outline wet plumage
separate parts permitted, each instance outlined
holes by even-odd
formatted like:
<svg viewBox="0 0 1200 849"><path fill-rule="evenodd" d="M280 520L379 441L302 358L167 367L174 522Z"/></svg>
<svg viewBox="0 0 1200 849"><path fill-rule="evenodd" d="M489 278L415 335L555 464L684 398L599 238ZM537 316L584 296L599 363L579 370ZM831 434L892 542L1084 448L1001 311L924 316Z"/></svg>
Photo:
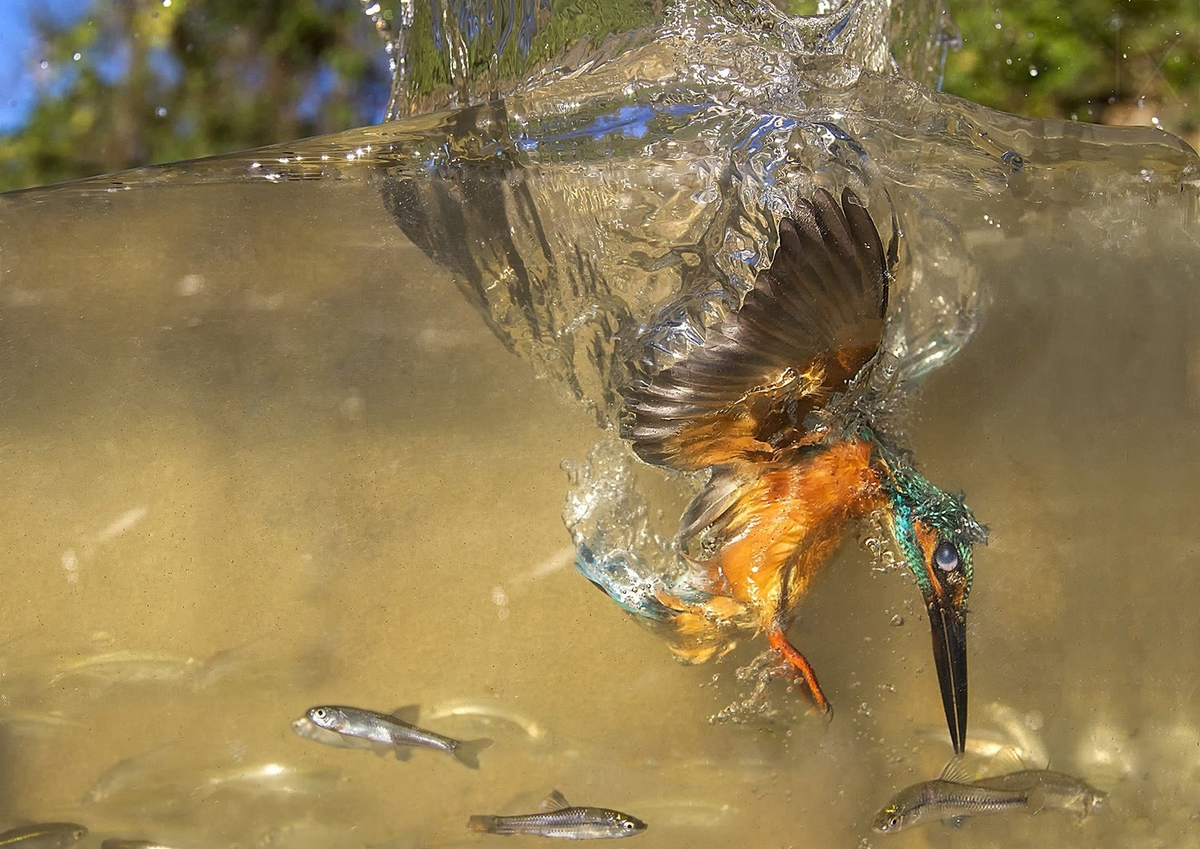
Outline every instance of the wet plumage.
<svg viewBox="0 0 1200 849"><path fill-rule="evenodd" d="M887 245L860 199L848 189L839 198L819 189L779 224L779 247L769 268L760 273L742 305L706 332L702 342L663 371L634 378L626 388L622 435L645 462L687 472L712 470L707 484L682 517L677 542L690 568L682 581L659 583L654 594L633 599L605 568L581 552L580 570L627 609L672 625L677 655L696 663L728 651L742 632L761 632L823 710L829 706L811 667L787 636L796 608L815 575L855 521L877 511L885 518L928 606L947 722L957 752L963 748L966 719L965 603L972 576L971 546L985 540L985 532L960 498L937 489L914 469L904 452L886 442L874 425L875 409L859 402L861 378L877 359L898 252L899 231L893 216Z"/></svg>

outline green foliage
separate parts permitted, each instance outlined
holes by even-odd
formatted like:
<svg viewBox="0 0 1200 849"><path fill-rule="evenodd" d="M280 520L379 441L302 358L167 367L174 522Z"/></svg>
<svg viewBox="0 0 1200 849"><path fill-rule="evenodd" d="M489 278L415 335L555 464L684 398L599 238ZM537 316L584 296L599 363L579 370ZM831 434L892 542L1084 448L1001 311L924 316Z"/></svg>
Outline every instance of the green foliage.
<svg viewBox="0 0 1200 849"><path fill-rule="evenodd" d="M93 15L63 29L41 24L48 81L43 96L24 131L0 138L0 189L50 182L156 162L195 157L335 131L370 122L381 116L388 86L381 43L356 0L171 0L96 0ZM949 53L943 89L992 107L1023 114L1121 122L1159 120L1166 129L1186 135L1200 127L1200 2L1185 0L953 0L951 10L965 40L961 51ZM492 63L493 40L505 28L502 19L468 43L464 61L474 77L513 78L587 33L596 42L607 34L643 26L658 14L658 0L556 0L552 17L541 0L519 0L518 5L534 10L538 23L526 56L511 36L497 61ZM417 99L447 86L451 78L449 57L435 48L429 0L416 0L410 90ZM792 13L815 13L817 0L775 0ZM385 9L399 9L398 0L382 0Z"/></svg>
<svg viewBox="0 0 1200 849"><path fill-rule="evenodd" d="M1139 117L1132 111L1141 103L1147 104L1146 121L1152 113L1169 130L1186 134L1200 126L1200 4L1192 0L1024 0L1019 3L975 0L956 0L951 9L963 36L964 48L950 55L946 70L944 90L996 108L1027 115L1068 117L1086 121L1122 121Z"/></svg>
<svg viewBox="0 0 1200 849"><path fill-rule="evenodd" d="M415 3L413 24L407 42L411 57L408 89L411 100L419 108L430 102L441 103L440 94L454 87L451 53L443 46L448 42L465 45L463 60L468 70L467 76L474 80L519 81L533 70L586 37L593 44L600 44L609 35L627 32L653 23L661 17L661 4L653 0L555 0L550 6L542 0L513 0L511 9L496 0L460 0L473 13L475 30L472 37L452 14L439 22L435 37L431 3L427 1ZM486 10L491 5L495 10L495 16L488 25ZM523 45L521 31L524 24L528 43Z"/></svg>
<svg viewBox="0 0 1200 849"><path fill-rule="evenodd" d="M165 7L162 0L101 0L90 16L63 30L41 23L45 59L51 81L24 131L0 138L0 189L50 182L156 162L195 157L339 130L375 120L381 112L388 84L381 44L358 4L341 0L175 0ZM373 86L380 92L371 109L364 109L365 93Z"/></svg>

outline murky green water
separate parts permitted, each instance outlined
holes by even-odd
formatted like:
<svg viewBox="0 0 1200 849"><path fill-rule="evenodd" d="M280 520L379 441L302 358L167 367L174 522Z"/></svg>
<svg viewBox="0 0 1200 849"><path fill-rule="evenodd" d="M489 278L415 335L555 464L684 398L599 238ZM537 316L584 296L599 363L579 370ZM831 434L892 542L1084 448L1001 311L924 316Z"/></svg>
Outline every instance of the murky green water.
<svg viewBox="0 0 1200 849"><path fill-rule="evenodd" d="M0 467L6 487L0 545L6 559L0 679L0 823L70 818L103 836L147 836L184 847L468 846L500 841L465 832L468 814L529 811L554 786L574 802L621 807L650 823L643 846L1183 846L1200 842L1200 666L1194 526L1200 382L1194 156L1160 134L1102 133L999 116L868 75L849 87L775 89L757 107L711 103L706 81L687 111L656 108L600 133L594 118L625 114L604 103L582 117L553 118L573 86L509 102L504 125L468 112L206 163L0 199ZM1110 792L1109 807L1082 824L1056 813L984 819L884 836L869 832L874 813L899 786L933 776L950 754L919 596L906 573L874 570L870 554L846 544L805 601L792 636L816 667L836 713L825 723L782 681L768 687L770 716L745 711L741 724L708 721L753 687L735 674L759 649L748 644L718 664L689 668L571 569L575 548L562 520L568 461L581 464L613 415L612 390L636 327L681 290L701 304L711 280L748 278L770 237L761 208L782 209L813 180L857 180L877 204L885 191L901 217L907 253L890 339L917 371L962 348L912 390L911 444L929 477L964 492L993 537L977 555L970 624L972 740L1016 745ZM333 702L385 710L419 702L424 725L455 737L493 736L478 773L427 751L404 763L302 741L288 725L310 705ZM397 184L416 219L417 248L395 221ZM664 497L646 521L668 528L678 503Z"/></svg>

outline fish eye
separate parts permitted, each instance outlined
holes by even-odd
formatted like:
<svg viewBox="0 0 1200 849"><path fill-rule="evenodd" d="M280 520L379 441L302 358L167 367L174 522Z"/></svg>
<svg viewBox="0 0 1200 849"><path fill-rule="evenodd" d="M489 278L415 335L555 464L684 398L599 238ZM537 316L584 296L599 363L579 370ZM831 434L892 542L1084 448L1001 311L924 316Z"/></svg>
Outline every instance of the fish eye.
<svg viewBox="0 0 1200 849"><path fill-rule="evenodd" d="M937 547L934 554L934 561L938 568L947 572L955 570L958 566L960 561L959 553L955 545L949 542L941 542Z"/></svg>
<svg viewBox="0 0 1200 849"><path fill-rule="evenodd" d="M626 820L621 823L622 828L626 830L631 830L634 828L634 824L630 821Z"/></svg>
<svg viewBox="0 0 1200 849"><path fill-rule="evenodd" d="M314 711L313 714L315 718L322 719L326 716L326 711L322 708Z"/></svg>
<svg viewBox="0 0 1200 849"><path fill-rule="evenodd" d="M895 829L899 826L900 822L900 817L897 815L893 815L889 820L887 825L888 829Z"/></svg>

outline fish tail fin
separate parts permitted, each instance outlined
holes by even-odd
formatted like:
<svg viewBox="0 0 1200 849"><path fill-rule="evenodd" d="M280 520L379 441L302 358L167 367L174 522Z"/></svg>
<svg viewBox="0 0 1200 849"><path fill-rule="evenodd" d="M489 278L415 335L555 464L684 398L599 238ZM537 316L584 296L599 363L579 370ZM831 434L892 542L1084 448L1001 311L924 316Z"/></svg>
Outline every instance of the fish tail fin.
<svg viewBox="0 0 1200 849"><path fill-rule="evenodd" d="M475 832L492 833L498 833L498 824L496 816L488 815L474 815L469 818L467 825L468 829Z"/></svg>
<svg viewBox="0 0 1200 849"><path fill-rule="evenodd" d="M460 742L452 749L452 754L459 762L472 769L479 769L478 755L493 744L493 740L486 738Z"/></svg>

